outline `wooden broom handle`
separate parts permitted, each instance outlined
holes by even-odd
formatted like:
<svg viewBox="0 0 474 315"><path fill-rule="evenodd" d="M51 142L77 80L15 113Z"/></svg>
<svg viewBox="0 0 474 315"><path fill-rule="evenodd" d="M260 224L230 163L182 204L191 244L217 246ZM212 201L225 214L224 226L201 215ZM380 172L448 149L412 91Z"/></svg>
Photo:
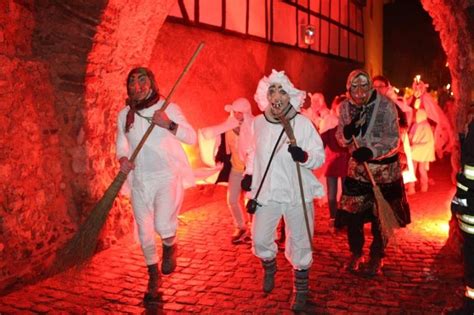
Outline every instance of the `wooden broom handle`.
<svg viewBox="0 0 474 315"><path fill-rule="evenodd" d="M312 252L315 252L314 246L312 240L310 229L309 220L305 199L304 193L303 186L301 171L299 162L295 162L296 166L299 186L301 199L302 199L302 204L305 221L306 230L309 242ZM290 141L290 146L297 146L296 139L294 135L294 131L284 113L277 116L278 117Z"/></svg>
<svg viewBox="0 0 474 315"><path fill-rule="evenodd" d="M164 103L160 110L162 113L166 109L169 104L170 100L176 89L179 84L184 76L188 71L194 62L200 52L204 46L204 42L200 42L200 43L179 77L176 81L171 90L166 98ZM151 123L137 146L129 159L130 162L134 162L139 152L142 148L144 144L154 128L155 124Z"/></svg>
<svg viewBox="0 0 474 315"><path fill-rule="evenodd" d="M371 173L368 165L367 162L363 162L363 165L365 169L371 183L374 188L377 185L373 176L372 173ZM352 138L354 145L358 150L359 146L354 135L353 134Z"/></svg>
<svg viewBox="0 0 474 315"><path fill-rule="evenodd" d="M279 114L278 117L289 139L290 143L291 146L295 146L297 145L296 140L294 134L293 128L292 128L284 114Z"/></svg>

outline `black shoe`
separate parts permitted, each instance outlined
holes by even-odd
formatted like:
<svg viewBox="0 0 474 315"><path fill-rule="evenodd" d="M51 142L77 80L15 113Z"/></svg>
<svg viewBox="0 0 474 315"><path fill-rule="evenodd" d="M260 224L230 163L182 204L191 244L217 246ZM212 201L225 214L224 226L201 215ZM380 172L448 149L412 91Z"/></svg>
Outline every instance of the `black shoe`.
<svg viewBox="0 0 474 315"><path fill-rule="evenodd" d="M348 272L355 273L357 273L360 269L361 262L362 264L364 260L362 256L352 255L345 268Z"/></svg>
<svg viewBox="0 0 474 315"><path fill-rule="evenodd" d="M274 259L270 261L266 261L262 260L262 265L264 269L263 287L263 291L266 293L270 293L273 289L275 284L275 279L274 281L276 270L277 272L276 260Z"/></svg>
<svg viewBox="0 0 474 315"><path fill-rule="evenodd" d="M308 297L309 289L309 270L294 270L294 290L295 294L292 301L291 308L294 312L301 312L305 310Z"/></svg>
<svg viewBox="0 0 474 315"><path fill-rule="evenodd" d="M364 267L363 274L368 277L374 277L374 276L382 274L383 260L382 258L375 257L371 257L368 262Z"/></svg>
<svg viewBox="0 0 474 315"><path fill-rule="evenodd" d="M162 273L166 275L170 274L175 270L177 265L176 261L177 253L177 245L176 243L171 246L167 246L163 244L163 250L162 263L161 268L162 266Z"/></svg>
<svg viewBox="0 0 474 315"><path fill-rule="evenodd" d="M148 265L148 270L149 278L147 288L147 290L144 295L144 302L147 303L156 303L160 300L160 296L158 291L160 284L159 272L157 263L152 265Z"/></svg>

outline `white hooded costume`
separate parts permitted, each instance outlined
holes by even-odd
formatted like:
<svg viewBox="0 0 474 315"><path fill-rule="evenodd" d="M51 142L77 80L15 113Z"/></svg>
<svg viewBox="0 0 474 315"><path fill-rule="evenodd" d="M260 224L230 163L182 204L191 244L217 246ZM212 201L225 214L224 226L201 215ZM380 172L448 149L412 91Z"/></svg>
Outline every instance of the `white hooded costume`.
<svg viewBox="0 0 474 315"><path fill-rule="evenodd" d="M285 133L280 140L267 175L257 198L255 198L274 147L283 129L281 123L269 121L264 113L255 118L253 125L254 145L249 156L245 173L253 175L250 196L261 204L256 210L252 228L253 251L256 256L265 261L275 259L277 252L277 246L275 242L275 232L282 215L285 220L286 238L285 255L295 269L301 270L308 269L312 263L312 253L306 229L296 165L288 151L288 138ZM314 231L314 215L313 198L324 196L323 188L311 171L322 165L325 157L322 141L311 121L303 115L297 114L289 122L293 129L297 144L309 156L305 163L301 163L301 171L303 187L308 214L311 236ZM290 97L290 104L297 112L305 99L306 93L295 88L283 71L279 72L273 70L271 76L262 78L258 85L255 97L260 109L269 113L270 106L267 96L270 85L276 83L281 84L282 88Z"/></svg>
<svg viewBox="0 0 474 315"><path fill-rule="evenodd" d="M156 232L163 239L175 236L177 227L177 216L183 200L184 189L194 185L194 177L185 153L180 142L192 145L196 140L196 133L187 121L177 104L170 103L165 112L171 120L177 124L178 128L175 135L163 128L156 126L148 138L135 160L135 168L129 175L129 182L131 187L134 216L138 227L138 234L147 265L156 264L158 259L155 247ZM135 116L134 122L129 131L125 132L126 117L130 107L127 107L120 111L118 118L116 145L116 155L118 159L122 157L130 157L150 125L146 118L151 118L156 110L160 109L164 105L164 100L160 100L155 104L138 112Z"/></svg>

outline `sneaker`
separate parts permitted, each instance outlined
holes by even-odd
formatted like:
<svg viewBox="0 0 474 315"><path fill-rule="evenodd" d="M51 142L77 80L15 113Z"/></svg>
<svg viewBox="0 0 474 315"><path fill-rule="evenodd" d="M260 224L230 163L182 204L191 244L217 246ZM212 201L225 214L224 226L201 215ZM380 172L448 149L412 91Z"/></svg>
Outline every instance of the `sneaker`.
<svg viewBox="0 0 474 315"><path fill-rule="evenodd" d="M357 273L360 269L361 262L362 264L364 260L363 260L362 256L352 255L350 259L345 268L348 272L355 273Z"/></svg>
<svg viewBox="0 0 474 315"><path fill-rule="evenodd" d="M245 229L236 229L233 234L231 238L231 243L234 244L239 244L245 242L246 238L248 238L247 231L247 229L243 228Z"/></svg>
<svg viewBox="0 0 474 315"><path fill-rule="evenodd" d="M368 277L373 277L382 273L383 262L383 258L375 258L371 257L368 262L364 267L363 274Z"/></svg>

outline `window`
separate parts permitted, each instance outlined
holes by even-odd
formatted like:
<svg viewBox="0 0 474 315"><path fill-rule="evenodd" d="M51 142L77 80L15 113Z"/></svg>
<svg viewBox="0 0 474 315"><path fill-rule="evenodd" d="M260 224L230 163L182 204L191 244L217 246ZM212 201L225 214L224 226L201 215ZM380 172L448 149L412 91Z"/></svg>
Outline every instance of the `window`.
<svg viewBox="0 0 474 315"><path fill-rule="evenodd" d="M170 13L170 18L187 24L209 28L219 31L242 34L249 37L287 46L297 47L306 51L333 56L359 62L364 62L363 7L361 2L350 0L178 0L175 6ZM308 28L309 24L315 36L308 41Z"/></svg>

